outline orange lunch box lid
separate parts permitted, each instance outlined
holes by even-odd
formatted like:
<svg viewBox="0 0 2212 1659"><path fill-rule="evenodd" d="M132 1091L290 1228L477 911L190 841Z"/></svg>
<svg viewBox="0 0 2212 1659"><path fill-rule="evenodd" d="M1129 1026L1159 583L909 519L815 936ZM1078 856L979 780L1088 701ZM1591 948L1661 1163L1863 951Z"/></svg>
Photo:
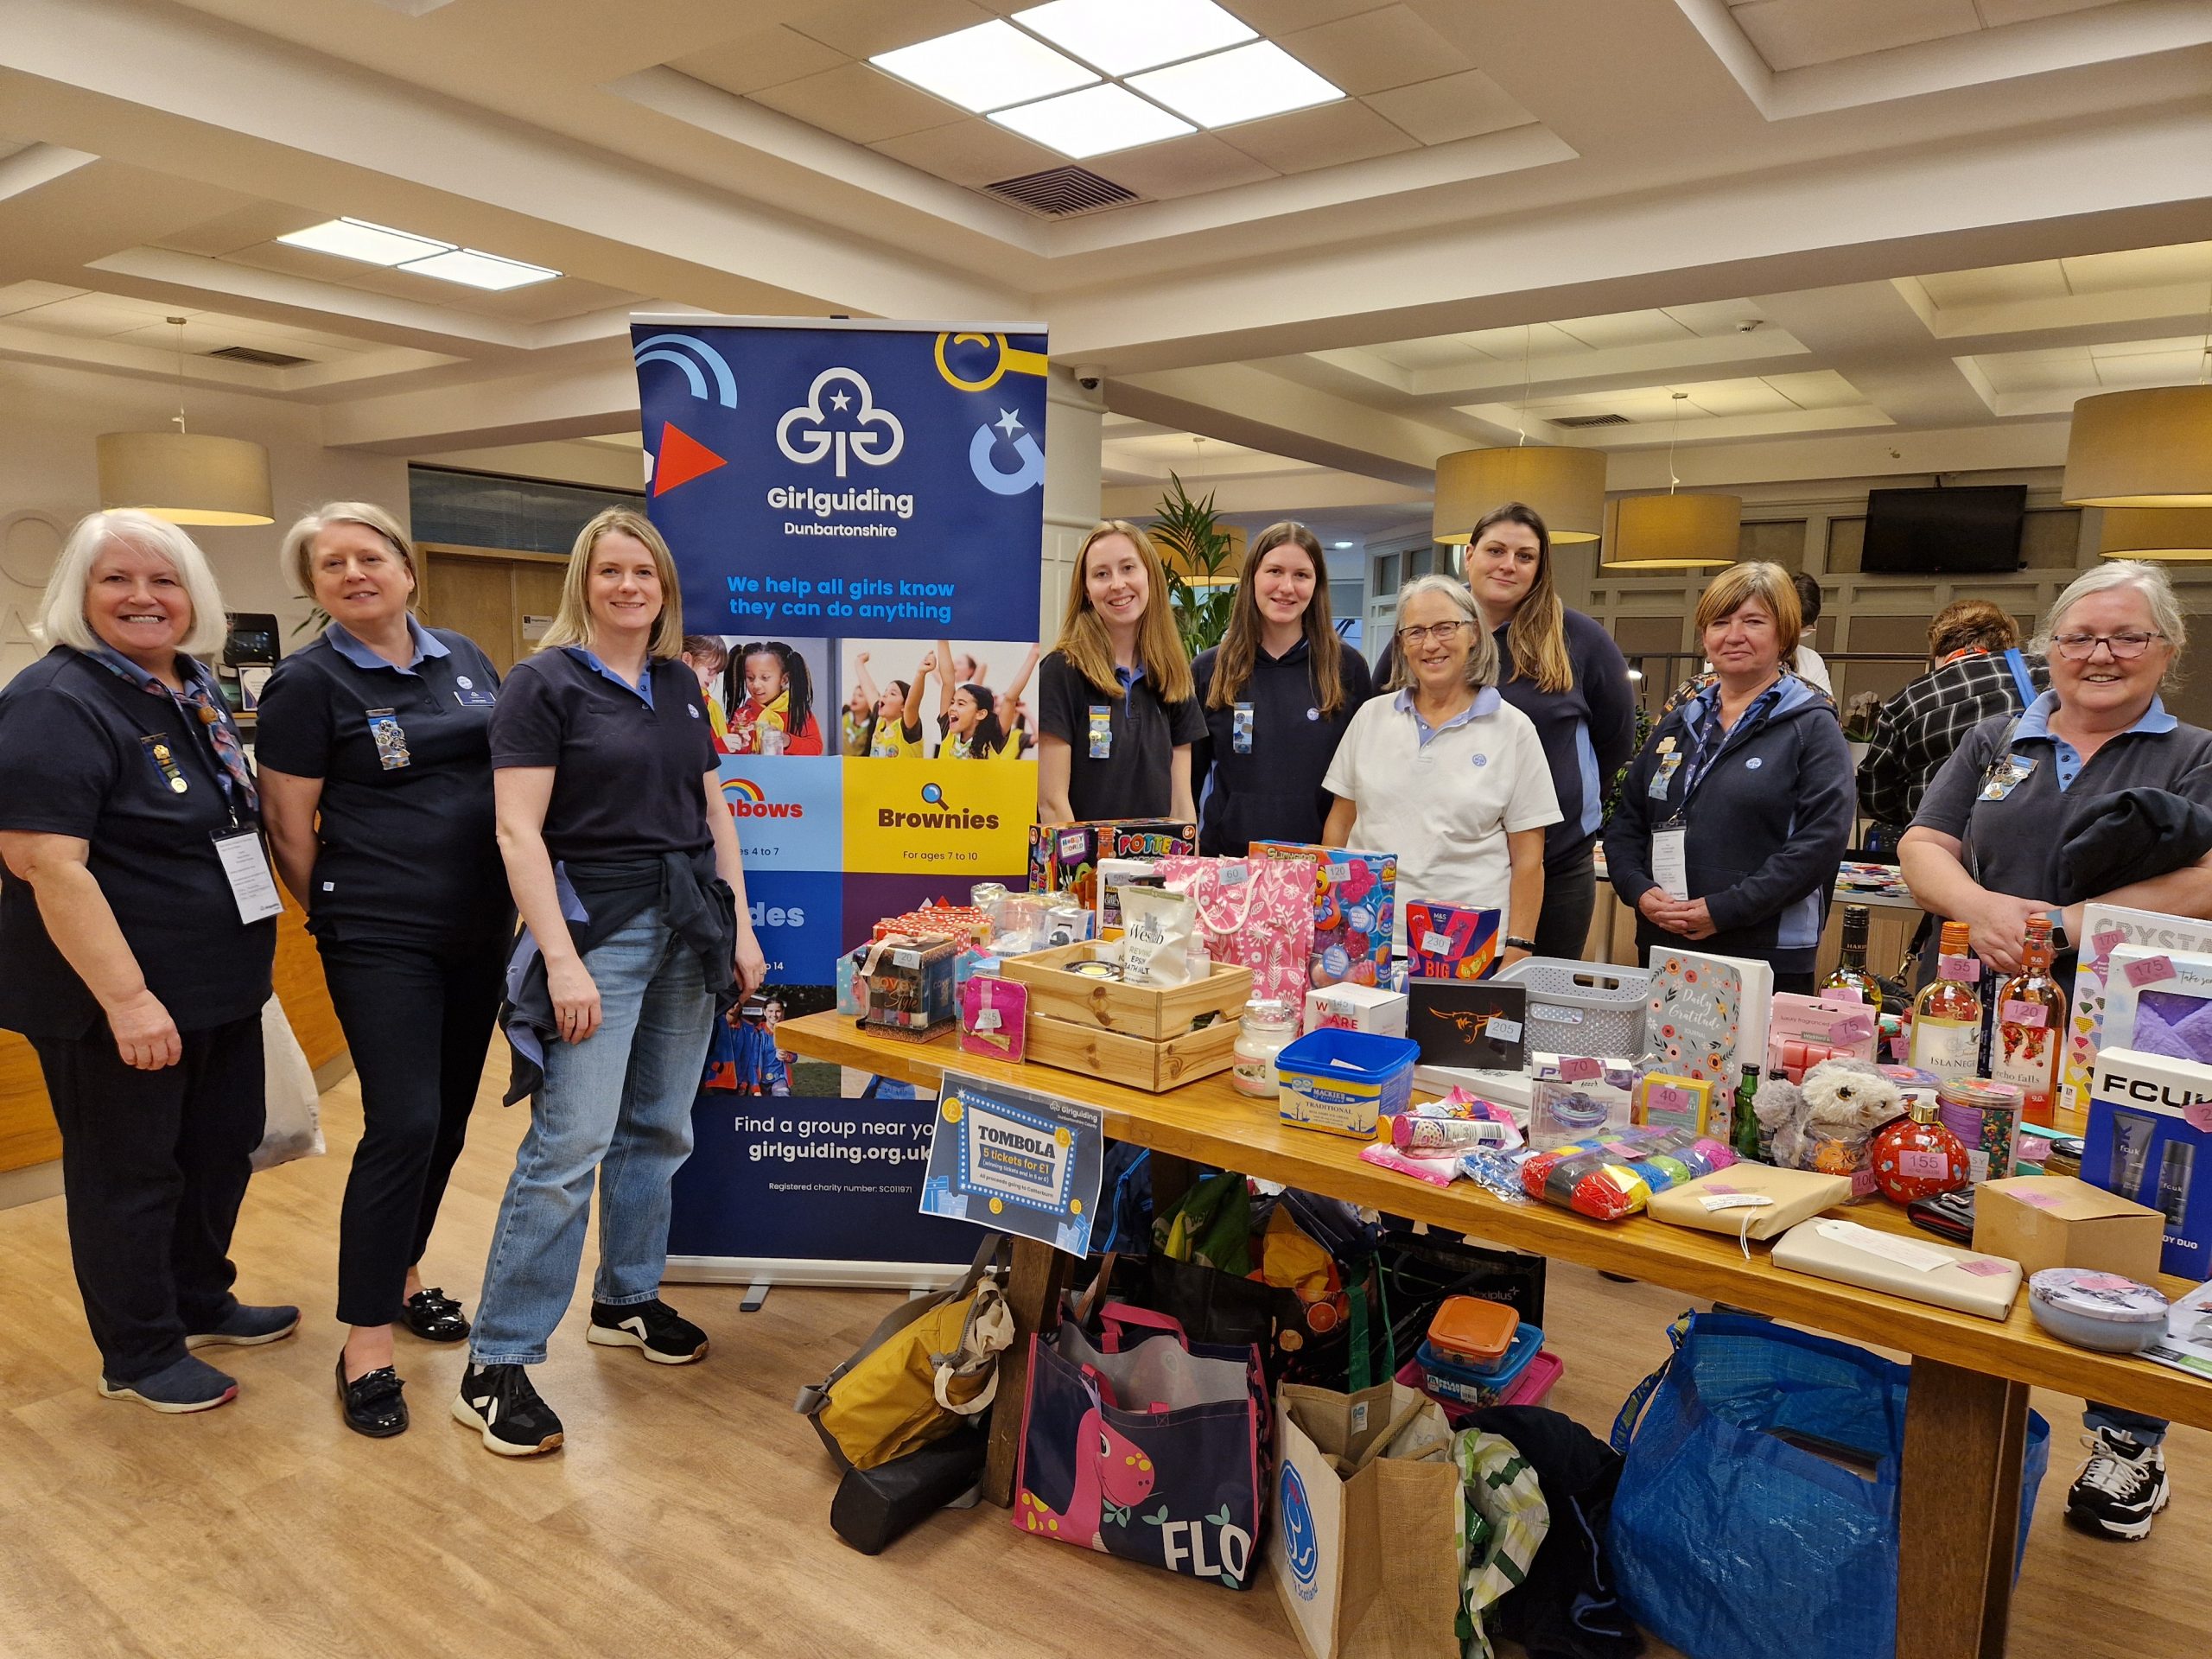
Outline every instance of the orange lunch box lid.
<svg viewBox="0 0 2212 1659"><path fill-rule="evenodd" d="M1446 1298L1431 1321L1428 1338L1440 1352L1481 1362L1493 1362L1504 1357L1521 1323L1517 1311L1502 1304L1465 1294Z"/></svg>

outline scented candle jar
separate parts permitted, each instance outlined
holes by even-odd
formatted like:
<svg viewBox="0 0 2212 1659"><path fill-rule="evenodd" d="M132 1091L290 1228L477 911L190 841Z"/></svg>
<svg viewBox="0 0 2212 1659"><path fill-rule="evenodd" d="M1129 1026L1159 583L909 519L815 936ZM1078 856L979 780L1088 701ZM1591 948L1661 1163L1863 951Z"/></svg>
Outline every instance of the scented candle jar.
<svg viewBox="0 0 2212 1659"><path fill-rule="evenodd" d="M1297 1017L1291 1003L1272 999L1255 999L1246 1004L1234 1049L1231 1084L1241 1092L1261 1099L1276 1096L1281 1083L1275 1065L1276 1056L1297 1036Z"/></svg>

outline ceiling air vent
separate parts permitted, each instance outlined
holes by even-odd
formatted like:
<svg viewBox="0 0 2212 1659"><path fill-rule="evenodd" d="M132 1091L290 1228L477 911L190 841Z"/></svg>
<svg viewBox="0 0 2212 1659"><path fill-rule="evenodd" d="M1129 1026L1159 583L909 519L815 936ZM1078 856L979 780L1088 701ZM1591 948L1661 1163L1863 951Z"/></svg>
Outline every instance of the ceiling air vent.
<svg viewBox="0 0 2212 1659"><path fill-rule="evenodd" d="M1616 413L1605 413L1597 415L1566 416L1553 419L1549 423L1556 427L1579 429L1632 423L1630 417Z"/></svg>
<svg viewBox="0 0 2212 1659"><path fill-rule="evenodd" d="M1116 207L1140 200L1137 193L1079 166L1068 165L987 185L988 192L1042 216L1065 217Z"/></svg>
<svg viewBox="0 0 2212 1659"><path fill-rule="evenodd" d="M290 366L309 361L304 357L240 346L236 346L206 353L210 357L236 362L276 367Z"/></svg>

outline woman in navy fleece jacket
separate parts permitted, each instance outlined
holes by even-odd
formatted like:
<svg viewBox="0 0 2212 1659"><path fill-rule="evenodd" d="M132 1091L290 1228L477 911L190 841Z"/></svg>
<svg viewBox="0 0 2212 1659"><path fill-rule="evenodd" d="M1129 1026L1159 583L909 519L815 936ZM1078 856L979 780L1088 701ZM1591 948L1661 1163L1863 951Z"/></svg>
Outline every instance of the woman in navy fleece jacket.
<svg viewBox="0 0 2212 1659"><path fill-rule="evenodd" d="M1764 961L1774 969L1777 991L1813 992L1817 946L1835 875L1851 836L1855 796L1852 760L1832 702L1824 693L1782 668L1799 641L1800 610L1789 574L1776 564L1741 563L1725 570L1701 594L1696 613L1703 648L1715 668L1665 715L1633 764L1604 836L1611 880L1623 899L1638 911L1637 950L1677 945ZM1682 832L1682 892L1670 895L1660 884L1664 838Z"/></svg>

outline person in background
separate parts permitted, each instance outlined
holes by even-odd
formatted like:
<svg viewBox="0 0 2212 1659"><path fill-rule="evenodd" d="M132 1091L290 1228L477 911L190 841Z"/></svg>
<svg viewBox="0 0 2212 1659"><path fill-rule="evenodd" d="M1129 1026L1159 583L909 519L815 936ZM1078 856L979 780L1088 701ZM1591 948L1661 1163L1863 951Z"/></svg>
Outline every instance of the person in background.
<svg viewBox="0 0 2212 1659"><path fill-rule="evenodd" d="M1498 910L1503 918L1501 967L1530 956L1545 884L1545 831L1560 817L1546 756L1532 721L1497 690L1498 652L1468 590L1450 577L1427 575L1405 585L1399 596L1395 636L1398 651L1389 696L1371 698L1354 714L1323 783L1333 799L1321 837L1323 844L1396 851L1398 875L1394 951L1404 954L1408 900Z"/></svg>
<svg viewBox="0 0 2212 1659"><path fill-rule="evenodd" d="M868 754L874 720L874 700L857 677L841 712L840 754L847 758L865 758Z"/></svg>
<svg viewBox="0 0 2212 1659"><path fill-rule="evenodd" d="M265 1117L262 1009L270 995L278 904L258 837L259 798L238 731L208 666L226 639L226 607L203 554L179 527L132 510L83 518L67 537L42 596L35 633L50 649L0 691L0 1025L24 1034L35 1054L62 1140L61 1173L73 1264L101 1365L99 1394L171 1414L212 1409L236 1397L237 1383L194 1351L213 1345L257 1346L292 1334L299 1309L239 1304L228 1249Z"/></svg>
<svg viewBox="0 0 2212 1659"><path fill-rule="evenodd" d="M2018 626L2009 612L1986 600L1954 601L1932 619L1928 628L1929 671L1910 682L1882 706L1857 778L1859 808L1870 819L1900 831L1913 822L1930 783L1967 733L1987 719L2023 709L2050 685L2050 670L2042 659L2023 654Z"/></svg>
<svg viewBox="0 0 2212 1659"><path fill-rule="evenodd" d="M714 635L685 635L680 658L696 677L718 753L733 753L728 721L714 689L721 678L728 662L728 650L723 641Z"/></svg>
<svg viewBox="0 0 2212 1659"><path fill-rule="evenodd" d="M1059 639L1039 667L1039 813L1042 823L1110 819L1194 820L1191 750L1206 734L1188 660L1173 619L1165 569L1147 535L1134 524L1113 519L1096 524L1084 542L1068 591Z"/></svg>
<svg viewBox="0 0 2212 1659"><path fill-rule="evenodd" d="M485 652L461 633L426 629L410 615L418 584L405 532L378 506L337 501L297 521L283 540L279 568L334 620L276 667L260 698L257 737L266 819L278 874L307 915L360 1084L362 1122L339 1220L338 1319L352 1328L337 1362L339 1397L347 1427L374 1438L397 1434L410 1425L392 1345L395 1324L430 1342L460 1342L470 1330L459 1302L423 1282L419 1268L474 1108L499 1003L515 915L495 842L488 731L500 679Z"/></svg>
<svg viewBox="0 0 2212 1659"><path fill-rule="evenodd" d="M554 622L537 653L512 670L489 731L499 843L527 931L510 969L510 1005L503 1013L518 1064L509 1098L532 1094L533 1112L495 1224L467 1367L451 1411L496 1454L523 1458L558 1448L564 1429L529 1380L575 1291L595 1176L601 1180L600 1255L586 1340L634 1348L655 1363L685 1364L705 1357L708 1336L660 1299L674 1176L692 1149L692 1110L718 1010L759 986L766 967L747 912L737 830L723 798L696 677L681 664L681 601L673 560L658 531L636 511L607 509L579 532Z"/></svg>
<svg viewBox="0 0 2212 1659"><path fill-rule="evenodd" d="M1007 693L997 695L978 679L945 681L938 720L941 757L965 759L1020 758L1020 703L1039 658L1039 648L1032 645ZM953 656L949 642L939 641L934 660L954 662L956 675L962 663L978 667L973 656Z"/></svg>
<svg viewBox="0 0 2212 1659"><path fill-rule="evenodd" d="M1721 572L1700 595L1694 613L1704 652L1715 667L1663 716L1630 768L1604 836L1611 883L1637 913L1639 957L1655 945L1694 948L1765 961L1774 970L1776 990L1809 994L1815 989L1815 958L1828 900L1853 824L1850 753L1830 698L1783 667L1799 643L1798 600L1789 573L1771 563L1743 563Z"/></svg>
<svg viewBox="0 0 2212 1659"><path fill-rule="evenodd" d="M1315 536L1302 524L1286 520L1267 527L1253 540L1238 580L1223 643L1201 652L1192 664L1197 700L1203 709L1207 734L1192 748L1192 787L1199 804L1199 850L1207 856L1240 855L1255 839L1318 843L1332 803L1323 782L1353 714L1373 696L1372 677L1363 658L1344 647L1333 626L1324 551Z"/></svg>
<svg viewBox="0 0 2212 1659"><path fill-rule="evenodd" d="M1832 678L1824 659L1812 644L1815 625L1822 611L1822 593L1818 579L1801 570L1790 578L1799 602L1801 624L1800 641L1791 659L1791 668L1798 677L1829 696L1833 702L1834 696Z"/></svg>
<svg viewBox="0 0 2212 1659"><path fill-rule="evenodd" d="M1969 730L1935 778L1899 847L1904 874L1916 900L1932 915L1968 922L1974 953L1999 973L2018 970L2031 916L2050 917L2055 949L2081 938L2082 905L2055 906L2065 839L2059 832L2069 802L2137 787L2166 790L2212 806L2212 733L2181 723L2164 708L2159 690L2175 684L2187 626L2164 570L2148 562L2112 561L2081 575L2063 592L2044 619L2033 648L2047 657L2050 686L2018 715L1993 715ZM2068 1518L2079 1529L2108 1539L2139 1541L2170 1497L2160 1419L2091 1402L2085 1417L2090 1455L2069 1490ZM2198 863L2103 893L2092 901L2195 918L2212 918L2212 855Z"/></svg>
<svg viewBox="0 0 2212 1659"><path fill-rule="evenodd" d="M926 754L920 715L923 694L938 660L936 652L924 652L912 682L893 679L880 692L868 671L871 654L862 650L855 656L855 681L871 711L865 753L873 758L921 758Z"/></svg>

